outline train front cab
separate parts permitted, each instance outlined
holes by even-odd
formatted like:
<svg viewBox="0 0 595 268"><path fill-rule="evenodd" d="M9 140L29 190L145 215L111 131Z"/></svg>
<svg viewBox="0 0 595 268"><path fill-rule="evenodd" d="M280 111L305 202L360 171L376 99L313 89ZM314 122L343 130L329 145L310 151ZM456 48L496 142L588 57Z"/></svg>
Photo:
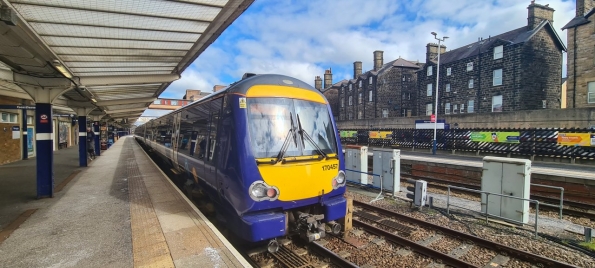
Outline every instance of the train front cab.
<svg viewBox="0 0 595 268"><path fill-rule="evenodd" d="M341 228L336 221L344 217L346 213L345 183L343 154L339 154L341 147L329 105L323 95L311 88L271 85L254 85L247 90L245 96L235 95L231 103L237 103L239 111L235 119L245 133L238 133L238 138L243 141L245 154L241 156L245 186L251 199L242 213L240 235L250 241L260 241L277 238L297 231L303 238L310 241L319 239L324 233L325 224Z"/></svg>

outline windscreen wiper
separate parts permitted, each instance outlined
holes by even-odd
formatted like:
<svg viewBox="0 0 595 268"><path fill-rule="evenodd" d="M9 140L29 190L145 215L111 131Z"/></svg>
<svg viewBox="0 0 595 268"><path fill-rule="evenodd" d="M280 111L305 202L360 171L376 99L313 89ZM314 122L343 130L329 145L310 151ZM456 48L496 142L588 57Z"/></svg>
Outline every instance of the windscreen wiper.
<svg viewBox="0 0 595 268"><path fill-rule="evenodd" d="M273 163L274 164L275 164L282 160L288 148L290 143L290 140L292 137L297 148L297 142L295 130L295 126L293 120L292 114L290 111L290 117L291 127L282 146L282 147Z"/></svg>
<svg viewBox="0 0 595 268"><path fill-rule="evenodd" d="M297 117L298 125L298 132L300 135L302 139L302 143L305 149L304 138L305 136L308 141L309 141L322 156L326 159L328 158L327 154L322 150L310 136L308 133L303 130L300 119L299 114L296 113Z"/></svg>

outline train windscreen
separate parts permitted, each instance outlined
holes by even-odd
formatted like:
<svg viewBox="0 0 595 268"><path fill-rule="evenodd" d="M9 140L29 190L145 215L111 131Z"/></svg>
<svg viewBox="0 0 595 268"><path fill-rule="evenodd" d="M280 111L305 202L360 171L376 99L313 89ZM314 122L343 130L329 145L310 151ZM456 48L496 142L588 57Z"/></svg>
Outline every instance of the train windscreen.
<svg viewBox="0 0 595 268"><path fill-rule="evenodd" d="M284 156L304 156L320 154L333 154L337 152L336 141L333 128L327 106L321 103L294 99L266 98L251 98L247 100L248 108L250 138L255 158L276 158L282 150ZM285 143L287 148L283 149Z"/></svg>

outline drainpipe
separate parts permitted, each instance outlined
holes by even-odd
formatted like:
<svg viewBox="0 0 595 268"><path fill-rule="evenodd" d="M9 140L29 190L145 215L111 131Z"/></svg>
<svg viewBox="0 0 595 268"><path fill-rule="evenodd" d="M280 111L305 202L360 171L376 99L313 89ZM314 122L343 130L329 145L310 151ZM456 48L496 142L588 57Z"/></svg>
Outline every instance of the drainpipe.
<svg viewBox="0 0 595 268"><path fill-rule="evenodd" d="M573 59L574 57L573 66L573 108L576 108L576 71L577 49L577 26L575 26L574 29L574 38L573 36L574 42L574 52Z"/></svg>

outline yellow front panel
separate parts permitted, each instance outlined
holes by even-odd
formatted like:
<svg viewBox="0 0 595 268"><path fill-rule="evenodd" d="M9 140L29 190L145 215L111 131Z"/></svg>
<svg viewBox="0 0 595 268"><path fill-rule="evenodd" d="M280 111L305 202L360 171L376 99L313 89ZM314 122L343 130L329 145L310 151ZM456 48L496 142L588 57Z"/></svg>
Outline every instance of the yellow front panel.
<svg viewBox="0 0 595 268"><path fill-rule="evenodd" d="M303 199L320 196L323 190L325 194L332 191L332 179L338 174L339 163L338 159L329 159L327 160L319 160L300 163L288 163L284 164L280 163L274 165L266 164L262 164L258 166L260 172L263 179L268 185L278 187L280 194L278 200L283 201L290 201Z"/></svg>
<svg viewBox="0 0 595 268"><path fill-rule="evenodd" d="M325 104L327 103L321 94L310 90L299 88L285 86L269 85L256 85L247 90L246 97L270 97L287 98L298 99L316 102Z"/></svg>

